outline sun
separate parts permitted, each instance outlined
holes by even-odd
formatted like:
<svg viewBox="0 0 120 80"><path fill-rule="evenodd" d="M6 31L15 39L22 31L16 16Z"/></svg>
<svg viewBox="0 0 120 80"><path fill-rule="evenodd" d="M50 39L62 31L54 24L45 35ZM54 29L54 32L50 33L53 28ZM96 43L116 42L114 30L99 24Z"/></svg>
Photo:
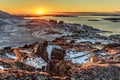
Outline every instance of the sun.
<svg viewBox="0 0 120 80"><path fill-rule="evenodd" d="M44 8L34 8L32 12L37 15L43 15L47 14L47 10Z"/></svg>
<svg viewBox="0 0 120 80"><path fill-rule="evenodd" d="M38 10L37 14L41 14L39 15L44 14L44 11L42 10Z"/></svg>

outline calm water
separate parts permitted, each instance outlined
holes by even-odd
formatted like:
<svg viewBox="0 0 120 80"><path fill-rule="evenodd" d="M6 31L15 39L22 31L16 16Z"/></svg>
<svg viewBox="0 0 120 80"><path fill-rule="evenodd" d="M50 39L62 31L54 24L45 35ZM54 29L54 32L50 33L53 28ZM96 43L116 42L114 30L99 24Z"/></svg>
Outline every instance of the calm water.
<svg viewBox="0 0 120 80"><path fill-rule="evenodd" d="M94 27L95 28L102 29L100 30L112 31L113 33L111 34L120 34L120 22L113 22L101 19L104 18L120 18L120 16L86 16L72 17L57 17L45 16L43 17L37 17L35 18L40 18L48 20L50 19L54 19L59 21L62 20L68 23L76 23L89 25ZM101 21L87 21L90 19L96 19Z"/></svg>

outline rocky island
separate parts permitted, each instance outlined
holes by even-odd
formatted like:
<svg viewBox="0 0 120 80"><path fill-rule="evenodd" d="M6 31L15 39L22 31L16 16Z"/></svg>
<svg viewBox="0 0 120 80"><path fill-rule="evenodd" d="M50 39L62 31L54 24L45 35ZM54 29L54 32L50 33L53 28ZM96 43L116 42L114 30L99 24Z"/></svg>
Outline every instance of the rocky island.
<svg viewBox="0 0 120 80"><path fill-rule="evenodd" d="M114 22L120 22L120 18L104 18L102 19Z"/></svg>
<svg viewBox="0 0 120 80"><path fill-rule="evenodd" d="M78 24L65 23L64 21L49 20L49 21L41 19L25 19L20 17L16 17L2 11L0 11L0 65L0 80L120 80L120 35L112 35L107 37L99 34L100 33L104 32L104 31L97 29L94 28L90 26Z"/></svg>

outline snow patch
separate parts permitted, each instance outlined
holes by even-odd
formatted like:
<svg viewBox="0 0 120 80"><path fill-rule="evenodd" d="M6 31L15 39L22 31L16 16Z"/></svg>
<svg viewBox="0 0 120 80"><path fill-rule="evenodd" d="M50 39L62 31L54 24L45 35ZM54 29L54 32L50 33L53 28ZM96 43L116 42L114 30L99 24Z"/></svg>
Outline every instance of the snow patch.
<svg viewBox="0 0 120 80"><path fill-rule="evenodd" d="M20 50L20 52L31 54L33 53L33 50L29 50L25 49L27 50Z"/></svg>
<svg viewBox="0 0 120 80"><path fill-rule="evenodd" d="M58 37L61 37L63 35L59 34L51 34L47 36L51 37L56 38Z"/></svg>
<svg viewBox="0 0 120 80"><path fill-rule="evenodd" d="M27 58L25 61L25 63L36 68L42 68L43 66L47 66L47 64L41 57L38 57L34 58Z"/></svg>
<svg viewBox="0 0 120 80"><path fill-rule="evenodd" d="M70 43L71 40L66 40L67 43Z"/></svg>
<svg viewBox="0 0 120 80"><path fill-rule="evenodd" d="M6 69L2 66L0 66L0 68L1 70Z"/></svg>
<svg viewBox="0 0 120 80"><path fill-rule="evenodd" d="M82 52L72 51L67 51L67 53L65 57L66 60L70 60L74 63L81 64L88 62L90 57L90 54L86 52Z"/></svg>
<svg viewBox="0 0 120 80"><path fill-rule="evenodd" d="M74 34L71 32L67 32L69 31L65 32L64 31L63 36L70 36Z"/></svg>
<svg viewBox="0 0 120 80"><path fill-rule="evenodd" d="M6 53L6 56L9 58L13 59L17 59L17 57L12 54L14 53Z"/></svg>
<svg viewBox="0 0 120 80"><path fill-rule="evenodd" d="M93 44L98 42L102 44L105 44L114 43L114 41L108 40L96 39L84 38L80 38L82 39L76 39L75 41L76 43L83 42L89 42L93 43Z"/></svg>

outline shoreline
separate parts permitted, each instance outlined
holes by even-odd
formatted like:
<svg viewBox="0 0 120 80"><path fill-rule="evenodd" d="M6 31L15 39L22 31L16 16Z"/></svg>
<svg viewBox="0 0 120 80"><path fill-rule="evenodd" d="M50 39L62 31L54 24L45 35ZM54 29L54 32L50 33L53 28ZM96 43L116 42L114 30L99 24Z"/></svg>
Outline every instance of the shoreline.
<svg viewBox="0 0 120 80"><path fill-rule="evenodd" d="M103 18L109 18L110 16L109 17L105 16L107 17L104 17L100 16L102 17L98 16L87 16L89 17L83 16L81 16L77 18L69 17L68 18L62 17L43 17L39 18L39 16L37 19L44 19L48 20L51 19L56 20L57 18L57 21L61 21L62 20L68 23L72 23L75 24L73 23L83 24L90 25L94 27L95 28L96 28L107 31L111 31L115 33L116 34L120 34L120 33L119 29L120 31L119 26L119 22L117 23L106 20L103 20ZM100 20L101 21L96 21L98 22L94 21L87 21L90 19ZM34 17L31 17L31 19L36 19ZM111 17L113 17L112 15Z"/></svg>

